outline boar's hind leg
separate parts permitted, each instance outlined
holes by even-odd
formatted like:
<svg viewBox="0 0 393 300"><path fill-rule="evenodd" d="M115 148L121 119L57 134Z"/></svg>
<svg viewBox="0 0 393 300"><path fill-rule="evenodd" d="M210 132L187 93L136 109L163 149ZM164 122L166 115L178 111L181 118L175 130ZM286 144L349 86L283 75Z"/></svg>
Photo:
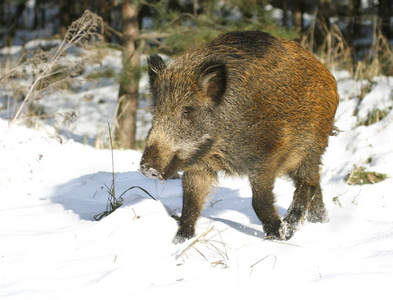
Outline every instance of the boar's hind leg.
<svg viewBox="0 0 393 300"><path fill-rule="evenodd" d="M316 223L324 223L329 221L327 211L323 202L322 192L321 189L320 185L318 185L315 191L314 196L311 203L310 204L307 215L307 219L309 222Z"/></svg>
<svg viewBox="0 0 393 300"><path fill-rule="evenodd" d="M262 224L265 235L267 239L279 239L281 240L285 238L285 233L282 233L282 222L278 214L274 205L274 200L275 202L273 191L274 177L270 178L266 178L266 176L250 176L250 182L252 189L252 205L255 212ZM267 172L264 174L274 174L271 172Z"/></svg>
<svg viewBox="0 0 393 300"><path fill-rule="evenodd" d="M322 194L319 179L320 181L319 170L319 163L311 164L309 159L308 164L304 163L298 170L290 174L295 184L295 190L293 200L283 220L286 227L286 239L290 239L293 235L300 227L306 218L312 222L325 222L327 219L327 213L322 198Z"/></svg>
<svg viewBox="0 0 393 300"><path fill-rule="evenodd" d="M195 234L195 225L203 206L205 200L210 191L213 182L216 178L216 174L212 173L191 171L189 172L184 172L182 181L183 189L183 203L182 214L180 218L180 222L178 231L173 241L175 243L181 243L188 239L192 238Z"/></svg>

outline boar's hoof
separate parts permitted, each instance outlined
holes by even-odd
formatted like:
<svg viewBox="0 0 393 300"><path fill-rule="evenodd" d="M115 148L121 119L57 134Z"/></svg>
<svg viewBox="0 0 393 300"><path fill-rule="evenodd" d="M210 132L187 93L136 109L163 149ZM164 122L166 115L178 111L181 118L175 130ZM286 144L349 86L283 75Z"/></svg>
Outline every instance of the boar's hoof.
<svg viewBox="0 0 393 300"><path fill-rule="evenodd" d="M282 237L282 240L289 240L294 234L298 229L299 228L295 228L288 223L287 221L283 221L280 228L280 233Z"/></svg>
<svg viewBox="0 0 393 300"><path fill-rule="evenodd" d="M286 231L287 233L286 227L286 223L280 221L279 226L265 226L263 227L266 237L265 239L270 240L285 240L286 238Z"/></svg>
<svg viewBox="0 0 393 300"><path fill-rule="evenodd" d="M307 221L313 223L325 223L329 222L329 219L327 211L325 207L317 207L319 208L315 208L307 213Z"/></svg>
<svg viewBox="0 0 393 300"><path fill-rule="evenodd" d="M176 244L184 243L185 241L194 237L195 235L194 230L183 230L180 228L177 233L173 240L173 243Z"/></svg>
<svg viewBox="0 0 393 300"><path fill-rule="evenodd" d="M296 230L293 230L289 224L285 221L283 221L278 229L279 230L271 231L265 231L266 237L265 239L270 240L279 240L283 241L288 240L292 237Z"/></svg>
<svg viewBox="0 0 393 300"><path fill-rule="evenodd" d="M173 239L172 243L175 244L179 244L184 243L187 239L188 238L184 237L176 235Z"/></svg>

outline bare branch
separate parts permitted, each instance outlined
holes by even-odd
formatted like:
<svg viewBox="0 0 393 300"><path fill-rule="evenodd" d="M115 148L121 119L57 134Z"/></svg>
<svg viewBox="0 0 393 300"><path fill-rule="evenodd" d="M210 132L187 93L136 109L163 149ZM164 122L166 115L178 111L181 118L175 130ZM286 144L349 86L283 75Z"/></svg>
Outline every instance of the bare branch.
<svg viewBox="0 0 393 300"><path fill-rule="evenodd" d="M103 41L103 36L104 24L102 18L91 12L86 10L82 17L72 23L67 32L63 41L55 48L47 51L37 50L33 57L28 59L23 63L7 70L3 70L0 76L0 84L7 84L11 78L25 76L23 71L27 66L31 66L31 71L30 76L33 80L22 101L9 123L9 127L13 125L20 116L29 101L37 98L38 94L61 86L61 83L68 80L75 75L75 70L79 69L86 64L94 64L100 61L90 59L83 55L76 61L71 62L66 59L67 52L70 48L77 47L81 47L82 51L89 49L94 45ZM64 74L61 78L57 79L53 75ZM63 62L70 65L62 66ZM47 83L48 78L53 80Z"/></svg>

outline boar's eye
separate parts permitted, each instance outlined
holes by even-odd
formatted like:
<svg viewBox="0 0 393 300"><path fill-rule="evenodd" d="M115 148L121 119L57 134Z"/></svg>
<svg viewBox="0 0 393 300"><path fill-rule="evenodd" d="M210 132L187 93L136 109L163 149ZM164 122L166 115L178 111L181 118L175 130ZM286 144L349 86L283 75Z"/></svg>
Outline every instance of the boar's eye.
<svg viewBox="0 0 393 300"><path fill-rule="evenodd" d="M184 119L190 118L189 117L192 111L192 108L186 107L185 106L182 110L181 118Z"/></svg>

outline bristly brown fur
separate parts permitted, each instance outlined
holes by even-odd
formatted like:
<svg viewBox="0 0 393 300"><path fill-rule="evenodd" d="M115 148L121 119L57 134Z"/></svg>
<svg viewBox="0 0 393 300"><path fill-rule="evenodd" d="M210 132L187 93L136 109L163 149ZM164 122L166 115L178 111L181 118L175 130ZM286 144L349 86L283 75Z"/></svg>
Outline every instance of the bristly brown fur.
<svg viewBox="0 0 393 300"><path fill-rule="evenodd" d="M335 79L331 74L316 58L297 43L257 31L225 33L206 45L189 51L167 66L159 56L150 57L148 63L154 115L153 123L141 163L141 170L146 176L162 179L170 178L172 173L183 169L183 208L179 230L174 241L179 242L194 235L196 221L200 214L203 203L220 171L249 177L253 194L252 204L268 238L289 239L306 218L313 222L324 222L328 220L322 197L319 170L322 155L327 147L329 135L336 129L333 125L335 112L338 104L338 97ZM282 221L274 206L273 186L277 175L288 175L293 179L296 188L293 201Z"/></svg>

